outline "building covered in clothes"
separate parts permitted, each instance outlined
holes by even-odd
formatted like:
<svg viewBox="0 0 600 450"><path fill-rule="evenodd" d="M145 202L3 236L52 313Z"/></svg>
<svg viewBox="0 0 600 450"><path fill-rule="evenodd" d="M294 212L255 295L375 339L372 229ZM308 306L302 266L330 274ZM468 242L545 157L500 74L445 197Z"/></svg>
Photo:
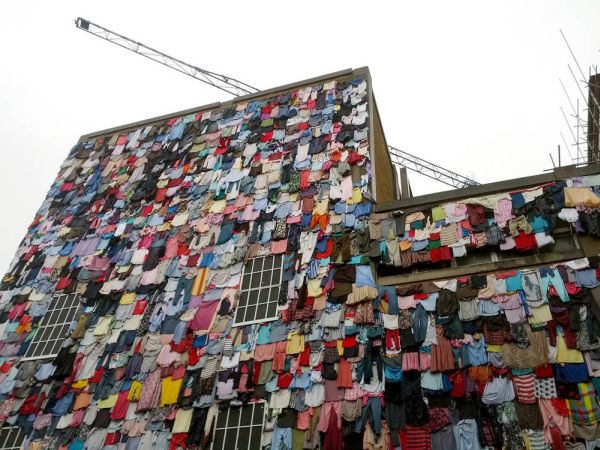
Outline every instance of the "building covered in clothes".
<svg viewBox="0 0 600 450"><path fill-rule="evenodd" d="M286 450L558 448L579 442L589 446L599 439L600 333L600 167L561 168L543 175L416 197L402 196L389 155L367 68L333 74L212 105L83 136L71 150L29 228L0 287L0 448L55 449L257 449Z"/></svg>

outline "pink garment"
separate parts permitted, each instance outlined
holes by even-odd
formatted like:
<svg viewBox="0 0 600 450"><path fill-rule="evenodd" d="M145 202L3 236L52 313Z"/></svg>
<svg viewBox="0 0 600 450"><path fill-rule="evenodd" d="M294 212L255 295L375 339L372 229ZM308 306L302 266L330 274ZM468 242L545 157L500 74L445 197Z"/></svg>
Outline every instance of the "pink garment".
<svg viewBox="0 0 600 450"><path fill-rule="evenodd" d="M164 345L159 354L156 361L159 366L165 367L170 366L174 362L178 360L180 355L176 352L172 352L170 345Z"/></svg>
<svg viewBox="0 0 600 450"><path fill-rule="evenodd" d="M514 218L514 216L512 213L512 204L511 200L507 199L502 199L497 202L497 210L494 214L496 221L500 227L504 227L507 221Z"/></svg>
<svg viewBox="0 0 600 450"><path fill-rule="evenodd" d="M317 430L326 433L328 426L329 418L332 411L336 414L337 418L337 426L340 430L342 426L341 403L342 402L339 401L335 402L325 402L321 407L321 411L318 424L317 425Z"/></svg>
<svg viewBox="0 0 600 450"><path fill-rule="evenodd" d="M270 343L272 344L256 345L254 352L254 359L256 362L260 362L268 360L273 360L275 356L276 343Z"/></svg>
<svg viewBox="0 0 600 450"><path fill-rule="evenodd" d="M399 308L403 310L407 309L416 308L417 306L417 300L415 300L414 295L409 295L411 296L403 296L405 297L399 296L397 297L398 303Z"/></svg>
<svg viewBox="0 0 600 450"><path fill-rule="evenodd" d="M270 250L271 254L281 254L286 252L288 243L287 239L282 239L284 240L272 241L271 243Z"/></svg>
<svg viewBox="0 0 600 450"><path fill-rule="evenodd" d="M402 367L403 371L418 370L420 366L419 361L419 356L418 352L402 352Z"/></svg>
<svg viewBox="0 0 600 450"><path fill-rule="evenodd" d="M175 236L168 239L166 245L165 249L165 253L163 257L163 259L169 259L174 257L177 255L178 243L178 236Z"/></svg>
<svg viewBox="0 0 600 450"><path fill-rule="evenodd" d="M543 419L544 425L544 435L546 442L553 443L553 434L551 430L551 425L555 425L559 429L562 436L571 436L571 430L568 416L561 416L555 409L552 404L552 399L539 398L539 405Z"/></svg>
<svg viewBox="0 0 600 450"><path fill-rule="evenodd" d="M346 201L352 198L353 185L352 184L352 179L349 175L348 177L343 178L340 183L341 196L341 200L345 202Z"/></svg>
<svg viewBox="0 0 600 450"><path fill-rule="evenodd" d="M205 301L199 306L195 316L189 323L189 329L196 331L202 330L204 331L208 331L212 324L215 315L220 303L220 300L216 300L212 301Z"/></svg>
<svg viewBox="0 0 600 450"><path fill-rule="evenodd" d="M143 382L137 407L137 412L141 412L155 408L159 405L161 390L161 385L160 368L149 374L144 382Z"/></svg>

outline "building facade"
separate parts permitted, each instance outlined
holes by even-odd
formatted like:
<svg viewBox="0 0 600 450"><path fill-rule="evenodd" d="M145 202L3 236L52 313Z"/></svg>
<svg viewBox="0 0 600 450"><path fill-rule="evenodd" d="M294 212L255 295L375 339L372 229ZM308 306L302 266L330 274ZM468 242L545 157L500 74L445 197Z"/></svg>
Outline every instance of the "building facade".
<svg viewBox="0 0 600 450"><path fill-rule="evenodd" d="M600 271L599 168L561 169L549 174L419 197L401 199L366 68L346 71L209 106L83 136L69 154L27 232L0 287L0 448L129 449L354 449L555 448L569 440L598 440L600 407L596 393L600 364Z"/></svg>

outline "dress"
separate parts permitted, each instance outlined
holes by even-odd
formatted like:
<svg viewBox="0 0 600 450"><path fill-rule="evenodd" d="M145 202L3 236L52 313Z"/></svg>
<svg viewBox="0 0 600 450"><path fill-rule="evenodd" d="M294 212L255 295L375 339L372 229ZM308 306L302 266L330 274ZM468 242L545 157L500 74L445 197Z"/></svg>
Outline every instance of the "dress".
<svg viewBox="0 0 600 450"><path fill-rule="evenodd" d="M453 356L450 343L444 336L444 328L441 326L436 326L436 333L437 345L433 344L431 347L431 355L430 372L440 372L452 370L455 368Z"/></svg>

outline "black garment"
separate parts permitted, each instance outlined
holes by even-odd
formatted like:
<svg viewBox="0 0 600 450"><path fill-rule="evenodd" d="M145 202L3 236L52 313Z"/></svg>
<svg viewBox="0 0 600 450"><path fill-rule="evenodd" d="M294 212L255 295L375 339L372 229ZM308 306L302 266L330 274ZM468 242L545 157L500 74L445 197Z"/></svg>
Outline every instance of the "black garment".
<svg viewBox="0 0 600 450"><path fill-rule="evenodd" d="M405 400L406 423L410 425L420 426L425 424L429 421L428 409L423 399L421 387L421 374L417 371L410 371L403 374L403 392Z"/></svg>

